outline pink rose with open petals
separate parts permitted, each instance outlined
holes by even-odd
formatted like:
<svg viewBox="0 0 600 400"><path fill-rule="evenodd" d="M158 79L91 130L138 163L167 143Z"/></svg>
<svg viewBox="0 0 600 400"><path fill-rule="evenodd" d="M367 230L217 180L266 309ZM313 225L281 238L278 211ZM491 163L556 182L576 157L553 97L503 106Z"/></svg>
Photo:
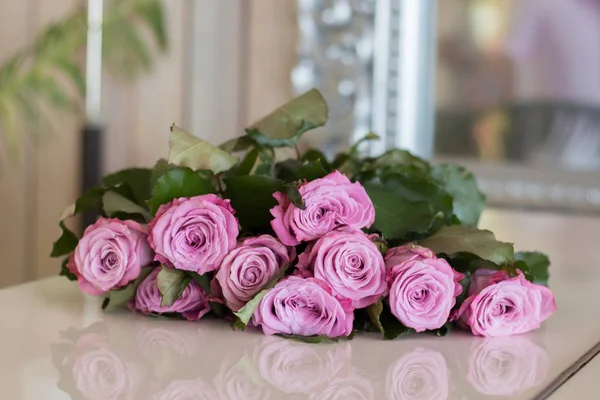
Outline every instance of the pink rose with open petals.
<svg viewBox="0 0 600 400"><path fill-rule="evenodd" d="M256 295L268 282L279 274L286 265L291 261L293 254L293 248L291 251L284 245L276 239L269 235L262 236L245 239L242 244L230 252L222 262L216 276L226 303L230 310L237 311Z"/></svg>
<svg viewBox="0 0 600 400"><path fill-rule="evenodd" d="M392 267L388 272L388 279L391 283L389 301L391 312L406 326L414 329L418 332L441 328L448 320L450 312L456 302L456 298L462 291L462 287L458 282L465 276L457 272L443 259L430 259L410 260Z"/></svg>
<svg viewBox="0 0 600 400"><path fill-rule="evenodd" d="M194 280L190 281L178 299L171 306L161 306L161 295L157 285L157 278L161 268L155 268L139 285L132 305L134 309L144 314L157 313L157 314L170 313L181 313L185 319L192 321L197 320L210 311L210 306L207 294L204 291Z"/></svg>
<svg viewBox="0 0 600 400"><path fill-rule="evenodd" d="M430 249L411 243L398 247L390 248L386 254L385 259L386 268L390 269L405 262L418 260L419 261L426 259L435 259L436 257L435 253Z"/></svg>
<svg viewBox="0 0 600 400"><path fill-rule="evenodd" d="M279 334L291 334L303 336L324 335L331 337L347 336L351 333L354 316L352 307L349 300L341 300L335 297L331 288L323 281L313 278L303 278L296 276L291 276L278 282L262 299L254 314L254 322L262 327L263 332L267 335Z"/></svg>
<svg viewBox="0 0 600 400"><path fill-rule="evenodd" d="M374 243L360 230L346 229L342 231L332 231L320 238L300 259L299 268L311 270L315 277L328 283L337 295L351 300L354 308L362 308L377 302L381 297L386 295L388 290L386 279L386 271L383 257Z"/></svg>
<svg viewBox="0 0 600 400"><path fill-rule="evenodd" d="M111 290L123 287L138 277L143 267L152 261L153 253L147 242L145 228L135 221L103 218L99 218L94 224L87 227L75 250L73 260L66 266L72 271L76 265L75 274L78 278L78 283L82 291L91 295L100 295Z"/></svg>
<svg viewBox="0 0 600 400"><path fill-rule="evenodd" d="M301 242L314 240L339 227L349 227L359 229L371 226L375 218L375 213L373 205L365 190L359 182L352 183L346 176L336 171L322 178L314 180L300 186L299 190L306 207L304 211L290 203L285 194L277 192L273 195L279 204L270 210L274 218L271 222L272 227L280 240L288 246L295 246Z"/></svg>
<svg viewBox="0 0 600 400"><path fill-rule="evenodd" d="M160 206L154 219L149 225L149 241L156 254L156 259L162 263L170 265L177 269L192 271L202 274L211 271L216 270L223 259L236 245L236 241L239 231L238 224L229 200L224 200L213 194L209 194L188 198L179 198L165 205Z"/></svg>
<svg viewBox="0 0 600 400"><path fill-rule="evenodd" d="M518 276L495 282L496 279L488 279L489 286L483 287L480 281L475 283L476 290L470 290L471 295L464 301L457 313L461 323L469 327L474 335L485 336L505 336L524 333L539 328L541 323L550 317L556 309L555 299L551 291L545 286L530 283L524 277L520 270Z"/></svg>

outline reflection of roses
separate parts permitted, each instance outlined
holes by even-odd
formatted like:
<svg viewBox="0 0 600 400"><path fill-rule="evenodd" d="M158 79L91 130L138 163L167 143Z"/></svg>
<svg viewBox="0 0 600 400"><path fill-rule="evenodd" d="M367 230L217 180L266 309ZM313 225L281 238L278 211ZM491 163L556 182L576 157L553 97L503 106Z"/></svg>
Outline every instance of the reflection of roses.
<svg viewBox="0 0 600 400"><path fill-rule="evenodd" d="M375 388L372 379L362 370L354 369L348 374L335 377L325 388L310 396L310 400L370 400L375 399Z"/></svg>
<svg viewBox="0 0 600 400"><path fill-rule="evenodd" d="M285 340L270 338L266 338L256 352L254 357L260 373L265 380L274 387L288 394L297 393L307 393L316 388L327 383L343 368L350 363L351 353L351 346L347 343L340 345L317 346Z"/></svg>
<svg viewBox="0 0 600 400"><path fill-rule="evenodd" d="M244 355L241 359L230 357L226 357L221 363L219 371L214 380L214 384L221 400L268 400L271 396L271 392L268 387L255 370L248 355Z"/></svg>
<svg viewBox="0 0 600 400"><path fill-rule="evenodd" d="M134 364L124 362L113 352L105 348L98 348L81 354L75 361L73 367L73 377L76 387L86 399L95 400L117 399L130 398L134 395L135 389L140 382L139 372Z"/></svg>
<svg viewBox="0 0 600 400"><path fill-rule="evenodd" d="M193 355L198 352L200 345L198 330L191 327L187 330L182 327L178 329L170 329L164 325L161 327L155 327L143 326L138 329L136 339L138 347L143 355L152 360L157 356L163 355L165 348L182 359L188 359Z"/></svg>
<svg viewBox="0 0 600 400"><path fill-rule="evenodd" d="M161 390L152 396L152 400L202 400L220 400L213 387L200 379L194 379L192 380L174 380Z"/></svg>
<svg viewBox="0 0 600 400"><path fill-rule="evenodd" d="M513 336L515 337L488 338L481 342L475 342L470 350L468 380L475 389L482 394L513 397L522 393L527 389L539 385L547 375L550 361L545 351L524 337Z"/></svg>
<svg viewBox="0 0 600 400"><path fill-rule="evenodd" d="M402 400L406 399L413 400L447 400L449 393L449 381L448 370L445 359L442 354L433 350L418 348L404 355L389 368L386 377L386 382L387 398L391 400Z"/></svg>

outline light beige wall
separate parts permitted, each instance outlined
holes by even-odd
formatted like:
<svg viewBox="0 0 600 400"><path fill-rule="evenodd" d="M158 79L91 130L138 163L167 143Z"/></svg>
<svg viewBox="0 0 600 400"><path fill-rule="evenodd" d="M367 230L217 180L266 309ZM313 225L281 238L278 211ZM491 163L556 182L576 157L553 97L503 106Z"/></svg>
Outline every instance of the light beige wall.
<svg viewBox="0 0 600 400"><path fill-rule="evenodd" d="M194 126L200 131L195 133L215 142L243 132L243 127L291 97L289 74L294 61L296 30L294 0L202 0L202 10L212 22L209 33L192 18L196 0L165 1L170 42L170 53L158 59L153 71L132 84L124 84L108 76L103 78L103 106L106 128L103 156L104 169L108 172L131 166L150 166L157 159L166 155L170 123L176 122L184 126ZM51 116L59 128L36 148L28 143L21 165L8 167L0 177L0 220L3 224L0 234L2 261L0 268L0 287L56 274L59 269L59 261L48 258L52 243L59 233L57 225L58 218L63 209L75 199L78 189L80 154L79 130L82 122L80 118L63 114ZM28 0L0 2L0 63L13 51L31 42L41 27L58 18L82 0ZM194 45L212 52L199 58L200 68L193 70Z"/></svg>

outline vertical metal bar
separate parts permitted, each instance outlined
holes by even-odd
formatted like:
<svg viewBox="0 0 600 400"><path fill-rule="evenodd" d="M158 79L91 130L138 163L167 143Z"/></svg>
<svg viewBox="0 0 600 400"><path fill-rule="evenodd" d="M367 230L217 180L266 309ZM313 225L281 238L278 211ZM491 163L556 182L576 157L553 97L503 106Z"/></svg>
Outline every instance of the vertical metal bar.
<svg viewBox="0 0 600 400"><path fill-rule="evenodd" d="M82 166L81 189L82 193L99 184L102 171L102 116L101 112L102 58L102 34L103 12L103 0L88 0L88 25L86 55L86 123L82 130ZM88 212L83 215L82 221L83 229L95 221L97 215L93 212Z"/></svg>

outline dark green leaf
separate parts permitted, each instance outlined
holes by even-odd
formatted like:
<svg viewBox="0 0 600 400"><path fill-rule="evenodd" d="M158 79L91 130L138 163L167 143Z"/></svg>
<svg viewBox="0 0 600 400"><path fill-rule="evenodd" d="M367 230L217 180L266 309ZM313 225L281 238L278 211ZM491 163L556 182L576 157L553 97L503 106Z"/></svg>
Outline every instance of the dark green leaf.
<svg viewBox="0 0 600 400"><path fill-rule="evenodd" d="M317 149L313 149L306 150L303 154L301 160L304 161L310 161L308 162L320 160L323 167L330 173L333 169L327 158L324 153Z"/></svg>
<svg viewBox="0 0 600 400"><path fill-rule="evenodd" d="M310 181L321 178L327 175L328 173L320 160L317 160L309 162L303 164L296 169L294 173L295 180L305 180Z"/></svg>
<svg viewBox="0 0 600 400"><path fill-rule="evenodd" d="M448 322L449 323L447 323L441 327L433 331L435 335L439 337L443 337L447 335L452 329L452 324Z"/></svg>
<svg viewBox="0 0 600 400"><path fill-rule="evenodd" d="M157 285L161 295L161 306L171 306L181 295L191 280L191 277L184 271L167 267L163 265L162 268L157 277Z"/></svg>
<svg viewBox="0 0 600 400"><path fill-rule="evenodd" d="M301 195L299 191L297 186L293 184L286 184L285 187L286 194L291 203L292 204L296 207L304 211L306 207Z"/></svg>
<svg viewBox="0 0 600 400"><path fill-rule="evenodd" d="M67 228L62 220L59 225L62 231L62 233L58 240L54 243L52 251L50 257L60 257L69 254L74 251L77 245L79 240L75 234Z"/></svg>
<svg viewBox="0 0 600 400"><path fill-rule="evenodd" d="M477 256L483 260L487 260L499 265L507 263L512 263L514 256L514 251L512 243L501 242L497 240L492 232L462 225L454 225L442 228L430 237L419 242L419 244L432 250L436 253L444 253L450 256L458 253L467 252Z"/></svg>
<svg viewBox="0 0 600 400"><path fill-rule="evenodd" d="M129 169L125 169L109 175L105 176L102 180L103 185L108 188L123 184L127 184L131 189L135 199L139 203L147 201L151 196L151 182L152 170L147 168L131 168Z"/></svg>
<svg viewBox="0 0 600 400"><path fill-rule="evenodd" d="M67 268L67 264L69 260L69 256L63 260L63 261L61 265L61 270L59 274L59 276L64 276L71 281L77 281L77 276L73 273Z"/></svg>
<svg viewBox="0 0 600 400"><path fill-rule="evenodd" d="M473 174L461 166L455 165L438 165L433 167L431 173L434 178L453 198L453 204L454 214L459 218L461 222L468 225L477 226L481 214L485 207L485 196L480 192Z"/></svg>
<svg viewBox="0 0 600 400"><path fill-rule="evenodd" d="M387 239L396 239L418 234L425 234L434 230L448 222L452 213L452 198L436 183L426 175L415 169L404 173L393 173L382 177L380 181L367 182L363 184L375 207L376 217L372 229L378 230Z"/></svg>
<svg viewBox="0 0 600 400"><path fill-rule="evenodd" d="M53 65L68 77L73 83L79 92L80 94L84 94L86 89L85 77L82 70L72 59L63 57L56 57L51 61Z"/></svg>
<svg viewBox="0 0 600 400"><path fill-rule="evenodd" d="M374 169L393 168L401 166L412 166L425 171L429 170L429 163L405 150L397 149L392 149L387 151L382 155L375 159L372 165L373 170Z"/></svg>
<svg viewBox="0 0 600 400"><path fill-rule="evenodd" d="M122 289L110 291L107 296L104 300L102 306L102 310L113 310L127 305L127 304L134 296L138 287L143 280L152 272L153 268L151 267L146 267L141 269L140 275L131 283Z"/></svg>
<svg viewBox="0 0 600 400"><path fill-rule="evenodd" d="M533 282L539 284L546 286L549 278L549 271L550 261L547 255L543 253L539 252L517 252L515 255L515 260L524 262L527 266L530 272L533 276ZM517 264L514 266L518 268Z"/></svg>
<svg viewBox="0 0 600 400"><path fill-rule="evenodd" d="M159 159L152 170L150 180L151 189L154 187L159 178L163 175L168 171L172 169L177 168L175 165L171 164L165 159Z"/></svg>
<svg viewBox="0 0 600 400"><path fill-rule="evenodd" d="M392 314L387 305L384 305L382 300L366 308L366 311L372 324L377 328L385 340L391 340L408 333L412 332L412 329L406 327Z"/></svg>
<svg viewBox="0 0 600 400"><path fill-rule="evenodd" d="M270 177L274 177L275 174L273 165L268 163L265 163L258 165L255 171L255 175L265 176Z"/></svg>
<svg viewBox="0 0 600 400"><path fill-rule="evenodd" d="M201 275L197 273L188 271L188 275L197 283L198 283L205 292L210 295L211 293L211 286L210 284L211 278L208 273Z"/></svg>
<svg viewBox="0 0 600 400"><path fill-rule="evenodd" d="M224 304L216 302L209 302L211 310L215 315L219 317L223 317L227 312L227 308Z"/></svg>
<svg viewBox="0 0 600 400"><path fill-rule="evenodd" d="M254 232L270 232L270 222L272 218L270 211L277 203L272 194L279 191L283 188L283 181L271 177L256 175L242 176L224 179L226 186L225 194L227 198L231 199L232 206L235 210L241 226L245 229Z"/></svg>
<svg viewBox="0 0 600 400"><path fill-rule="evenodd" d="M144 208L135 203L113 190L109 190L105 192L102 200L104 213L109 217L117 217L117 215L138 214L142 216L146 222L152 221L152 217L148 211Z"/></svg>
<svg viewBox="0 0 600 400"><path fill-rule="evenodd" d="M249 175L253 168L258 158L259 152L259 148L254 148L246 154L246 155L239 165L236 166L231 169L230 172L232 176Z"/></svg>
<svg viewBox="0 0 600 400"><path fill-rule="evenodd" d="M245 135L235 138L231 139L219 145L219 148L229 153L243 151L248 149L256 144L249 136Z"/></svg>
<svg viewBox="0 0 600 400"><path fill-rule="evenodd" d="M182 167L187 167L193 170L211 170L216 174L228 170L238 162L237 158L206 141L200 139L183 130L175 125L171 126L171 135L169 141L170 146L169 159L169 163Z"/></svg>
<svg viewBox="0 0 600 400"><path fill-rule="evenodd" d="M471 272L467 271L463 273L465 275L463 279L459 282L462 288L462 292L457 296L455 308L459 308L460 306L467 297L468 291L471 281Z"/></svg>
<svg viewBox="0 0 600 400"><path fill-rule="evenodd" d="M137 12L150 28L161 50L165 51L168 45L168 41L164 18L163 6L158 0L146 0L139 3L137 7Z"/></svg>
<svg viewBox="0 0 600 400"><path fill-rule="evenodd" d="M351 147L350 152L349 152L351 156L353 156L357 155L359 148L361 144L367 141L379 140L380 136L373 132L369 132L369 133L359 140Z"/></svg>
<svg viewBox="0 0 600 400"><path fill-rule="evenodd" d="M173 168L165 173L157 180L152 193L152 197L148 202L152 214L154 215L160 206L160 205L168 203L174 199L182 197L191 197L216 192L210 180L202 177L201 173L193 171L188 168Z"/></svg>
<svg viewBox="0 0 600 400"><path fill-rule="evenodd" d="M367 307L366 306L366 311L372 324L377 328L382 335L385 335L385 330L382 324L381 325L380 317L383 311L383 304L381 299L378 302Z"/></svg>
<svg viewBox="0 0 600 400"><path fill-rule="evenodd" d="M279 147L294 146L301 134L309 130L322 126L326 123L328 111L326 102L318 90L312 89L304 94L293 99L259 121L246 129L246 131L251 138L260 145L272 147Z"/></svg>

